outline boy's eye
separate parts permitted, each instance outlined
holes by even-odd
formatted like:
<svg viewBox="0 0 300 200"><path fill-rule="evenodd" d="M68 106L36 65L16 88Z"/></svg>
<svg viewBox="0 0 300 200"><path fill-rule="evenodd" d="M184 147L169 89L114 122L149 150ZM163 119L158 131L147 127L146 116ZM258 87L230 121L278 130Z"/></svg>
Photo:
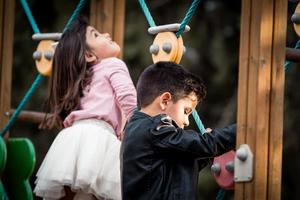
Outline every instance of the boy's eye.
<svg viewBox="0 0 300 200"><path fill-rule="evenodd" d="M191 113L191 109L185 109L184 112L184 114L189 115Z"/></svg>

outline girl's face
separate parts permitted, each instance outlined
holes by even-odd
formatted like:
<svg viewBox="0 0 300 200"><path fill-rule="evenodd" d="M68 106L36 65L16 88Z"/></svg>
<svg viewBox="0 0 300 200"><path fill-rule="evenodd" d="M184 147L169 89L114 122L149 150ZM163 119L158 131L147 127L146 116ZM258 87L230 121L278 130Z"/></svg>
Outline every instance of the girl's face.
<svg viewBox="0 0 300 200"><path fill-rule="evenodd" d="M191 93L191 94L181 99L179 99L175 104L173 101L169 101L167 106L166 107L165 114L169 115L177 124L180 128L184 128L184 127L189 125L189 116L198 104L197 97L194 93Z"/></svg>
<svg viewBox="0 0 300 200"><path fill-rule="evenodd" d="M105 58L114 57L115 57L119 54L120 50L120 48L118 44L112 40L109 34L107 33L102 34L97 31L96 29L91 26L87 26L86 37L86 42L89 48L89 52L86 54L90 54L89 56L91 57L95 57L95 60L91 60L97 62L98 62ZM90 59L89 61L87 56L87 60L89 63Z"/></svg>

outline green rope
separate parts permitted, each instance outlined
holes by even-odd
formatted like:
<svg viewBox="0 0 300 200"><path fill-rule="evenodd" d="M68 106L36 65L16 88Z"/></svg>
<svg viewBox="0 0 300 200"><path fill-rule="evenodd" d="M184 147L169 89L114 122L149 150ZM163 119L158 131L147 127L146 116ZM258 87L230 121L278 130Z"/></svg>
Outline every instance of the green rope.
<svg viewBox="0 0 300 200"><path fill-rule="evenodd" d="M43 77L39 74L34 81L30 88L27 92L10 119L9 118L9 122L6 125L1 131L1 136L4 137L5 133L9 130L24 107L27 102L39 85L40 83L43 79ZM26 0L21 0L21 3L27 17L34 32L35 33L40 33L39 29L34 18Z"/></svg>
<svg viewBox="0 0 300 200"><path fill-rule="evenodd" d="M224 199L226 191L225 189L221 188L220 188L217 194L216 199L216 200L220 200Z"/></svg>
<svg viewBox="0 0 300 200"><path fill-rule="evenodd" d="M200 2L200 0L194 0L192 4L182 22L180 28L176 34L177 37L181 36L180 35L184 30L186 25L190 20L192 16L196 10ZM144 0L139 0L140 5L148 22L150 26L151 27L156 26L148 8ZM205 131L205 128L196 110L193 110L192 115L194 119L196 124L197 124L198 128L203 135Z"/></svg>
<svg viewBox="0 0 300 200"><path fill-rule="evenodd" d="M26 0L20 0L21 2L21 4L27 17L34 32L35 33L40 33L40 31L34 18Z"/></svg>
<svg viewBox="0 0 300 200"><path fill-rule="evenodd" d="M205 128L196 110L193 110L192 115L197 126L201 133L204 134L205 132Z"/></svg>
<svg viewBox="0 0 300 200"><path fill-rule="evenodd" d="M21 111L29 100L30 98L38 87L40 83L44 78L40 73L36 78L27 92L23 98L15 111L9 121L6 125L1 131L0 133L3 138L5 134L8 130L9 130L17 118ZM21 0L24 10L26 14L35 33L39 33L39 30L32 15L28 5L26 1L25 0ZM68 29L69 27L74 21L82 9L86 1L84 0L80 0L80 1L77 6L69 20L64 30L64 31Z"/></svg>
<svg viewBox="0 0 300 200"><path fill-rule="evenodd" d="M188 24L191 19L191 18L195 12L200 2L200 0L194 0L187 13L182 21L179 29L176 33L176 35L178 38L185 29L185 26Z"/></svg>
<svg viewBox="0 0 300 200"><path fill-rule="evenodd" d="M40 83L44 78L44 77L39 74L34 81L30 88L27 92L15 111L9 121L6 125L1 131L1 136L4 136L6 132L10 129L13 124L21 111L24 107L26 103L27 103L29 99L35 91L37 87L38 87Z"/></svg>
<svg viewBox="0 0 300 200"><path fill-rule="evenodd" d="M156 26L154 21L146 4L144 0L139 0L140 5L148 22L149 26L152 27Z"/></svg>
<svg viewBox="0 0 300 200"><path fill-rule="evenodd" d="M67 23L63 31L64 32L71 26L77 17L84 6L86 2L86 0L80 0L80 1L77 6L73 12L73 13Z"/></svg>

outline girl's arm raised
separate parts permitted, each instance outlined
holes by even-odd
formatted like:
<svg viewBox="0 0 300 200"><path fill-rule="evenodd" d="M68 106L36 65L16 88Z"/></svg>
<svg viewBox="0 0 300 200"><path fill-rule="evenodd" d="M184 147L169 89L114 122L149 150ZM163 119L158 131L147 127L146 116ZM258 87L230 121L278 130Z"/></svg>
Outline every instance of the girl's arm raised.
<svg viewBox="0 0 300 200"><path fill-rule="evenodd" d="M112 59L112 63L111 69L112 71L109 77L110 82L116 96L116 98L126 117L128 120L132 115L134 110L137 106L137 103L136 90L133 83L126 65L122 60L115 58L116 59Z"/></svg>

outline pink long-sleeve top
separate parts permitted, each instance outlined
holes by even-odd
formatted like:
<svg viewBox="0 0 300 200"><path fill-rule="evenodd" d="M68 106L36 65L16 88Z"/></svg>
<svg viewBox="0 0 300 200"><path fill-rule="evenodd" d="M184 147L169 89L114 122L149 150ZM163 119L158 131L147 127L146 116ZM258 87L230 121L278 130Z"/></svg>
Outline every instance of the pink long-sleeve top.
<svg viewBox="0 0 300 200"><path fill-rule="evenodd" d="M106 58L94 66L93 67L94 74L90 85L85 88L83 92L84 95L81 100L81 109L72 112L64 119L64 127L72 126L73 122L78 120L94 118L102 120L110 124L115 131L117 136L121 136L125 123L132 114L137 105L136 91L125 63L121 60L117 58Z"/></svg>

